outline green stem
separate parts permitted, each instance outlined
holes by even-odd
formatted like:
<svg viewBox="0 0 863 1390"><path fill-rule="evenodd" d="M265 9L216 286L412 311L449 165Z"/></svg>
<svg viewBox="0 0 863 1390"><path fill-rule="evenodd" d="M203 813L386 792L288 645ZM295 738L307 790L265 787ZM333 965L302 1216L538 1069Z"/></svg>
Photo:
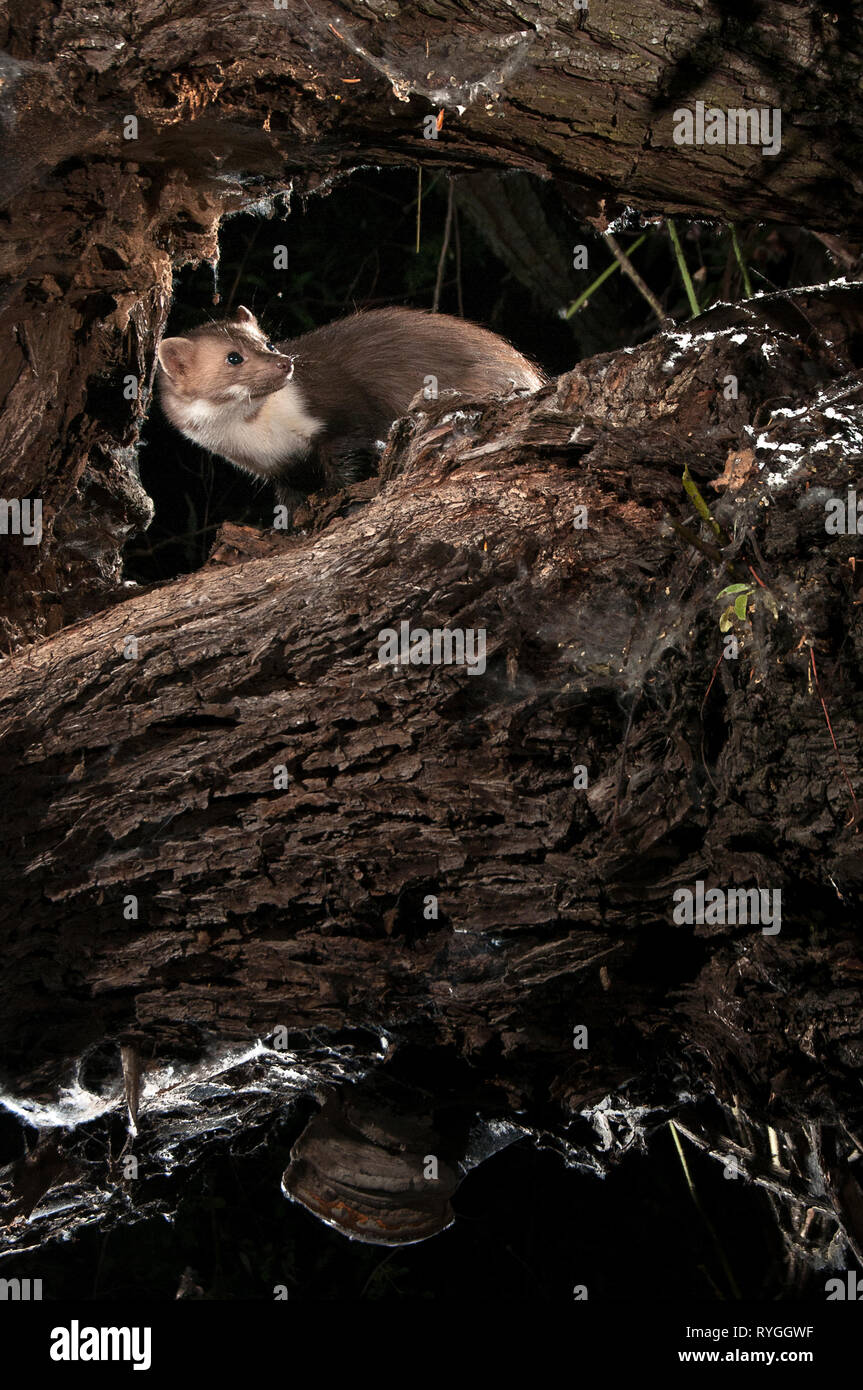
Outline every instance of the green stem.
<svg viewBox="0 0 863 1390"><path fill-rule="evenodd" d="M680 242L673 219L667 218L666 223L673 246L679 270L682 278L693 318L699 316L701 312L695 293L694 286L687 267Z"/></svg>
<svg viewBox="0 0 863 1390"><path fill-rule="evenodd" d="M678 1132L673 1120L669 1120L669 1126L691 1199L708 1232L717 1254L734 1298L740 1300L742 1295L716 1231L700 1202L679 1137Z"/></svg>
<svg viewBox="0 0 863 1390"><path fill-rule="evenodd" d="M709 525L720 542L724 546L729 544L729 538L720 525L712 515L689 471L688 464L685 463L682 482L685 490L701 519Z"/></svg>
<svg viewBox="0 0 863 1390"><path fill-rule="evenodd" d="M727 223L731 235L732 245L741 274L743 282L745 297L752 297L752 287L747 268L742 257L734 223Z"/></svg>
<svg viewBox="0 0 863 1390"><path fill-rule="evenodd" d="M614 260L573 303L564 316L565 320L571 318L578 310L592 295L613 273L621 268L619 260ZM631 256L641 245L649 234L643 233L626 252L626 256Z"/></svg>

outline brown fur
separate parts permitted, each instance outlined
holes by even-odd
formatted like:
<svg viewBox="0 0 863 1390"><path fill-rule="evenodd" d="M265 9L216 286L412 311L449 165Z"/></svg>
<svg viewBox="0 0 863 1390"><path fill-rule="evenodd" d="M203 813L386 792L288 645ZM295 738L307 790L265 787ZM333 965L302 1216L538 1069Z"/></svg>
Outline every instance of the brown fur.
<svg viewBox="0 0 863 1390"><path fill-rule="evenodd" d="M159 349L161 400L168 417L184 433L250 471L273 478L281 496L293 499L321 485L337 486L371 465L376 442L384 439L393 420L405 413L430 376L436 378L438 391L455 390L474 399L508 394L514 389L537 389L545 379L540 371L505 340L471 322L399 307L364 312L274 345L278 352L267 351L265 338L250 311L240 307L235 320L199 326L183 337L164 340ZM239 351L245 361L233 367L225 361L229 351Z"/></svg>
<svg viewBox="0 0 863 1390"><path fill-rule="evenodd" d="M313 412L326 418L328 431L362 432L365 427L376 437L383 437L392 421L406 412L427 376L436 376L439 391L451 389L475 398L507 393L516 388L536 389L543 381L541 374L504 339L472 323L452 317L399 308L385 308L349 317L278 345L281 351L295 357L297 377Z"/></svg>

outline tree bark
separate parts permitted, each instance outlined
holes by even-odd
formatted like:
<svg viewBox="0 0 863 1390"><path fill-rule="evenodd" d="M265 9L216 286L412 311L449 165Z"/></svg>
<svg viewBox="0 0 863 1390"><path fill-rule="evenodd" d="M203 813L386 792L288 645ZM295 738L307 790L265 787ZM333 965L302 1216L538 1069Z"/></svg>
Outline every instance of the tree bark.
<svg viewBox="0 0 863 1390"><path fill-rule="evenodd" d="M394 432L380 481L325 504L292 539L227 530L207 570L133 595L122 585L122 544L151 515L135 455L176 264L217 257L220 218L280 195L310 193L365 162L519 169L563 180L571 203L601 226L622 208L795 221L839 237L859 227L860 37L846 19L813 5L767 4L751 19L697 6L643 3L562 15L557 7L438 6L198 3L185 15L163 0L128 9L10 0L0 16L5 172L0 310L0 496L43 502L42 545L5 535L0 759L6 791L0 1037L3 1103L41 1138L2 1174L7 1249L143 1210L149 1200L110 1154L117 1115L128 1112L126 1146L151 1173L206 1153L217 1129L272 1125L286 1101L352 1083L351 1106L330 1099L284 1173L284 1189L346 1229L390 1241L442 1228L456 1176L515 1132L531 1133L599 1171L672 1110L698 1141L772 1192L791 1249L834 1261L863 1240L860 1192L850 1160L860 1135L859 752L861 629L854 535L826 535L823 504L855 484L861 298L856 288L762 299L630 352L588 360L534 396L491 406L445 399ZM695 104L782 109L783 153L674 144L673 111ZM674 921L674 891L698 884L782 891L782 929ZM382 664L379 632L400 626L485 631L487 668ZM723 660L720 589L750 583L735 658ZM440 1137L441 1189L418 1193L414 1168ZM724 532L698 522L680 479L687 464ZM726 1131L708 1133L689 1103L712 1093L724 1109ZM411 1099L387 1128L392 1074ZM343 1155L362 1154L363 1190Z"/></svg>
<svg viewBox="0 0 863 1390"><path fill-rule="evenodd" d="M125 1100L139 1117L141 1156L189 1141L163 1102L168 1067L180 1088L211 1082L199 1105L236 1119L263 1055L253 1045L285 1027L309 1088L323 1086L344 1059L321 1041L350 1038L355 1077L409 1057L402 1080L481 1117L544 1133L581 1162L608 1163L625 1142L591 1145L578 1128L610 1092L641 1098L650 1117L702 1094L782 1136L782 1162L737 1136L754 1175L793 1213L816 1211L806 1230L820 1259L839 1229L859 1250L858 1190L848 1160L862 1126L858 818L861 628L855 535L825 532L825 501L853 487L861 392L856 363L863 300L857 287L839 288L725 306L638 349L588 360L535 394L490 405L445 398L401 423L391 437L380 478L330 502L304 533L286 538L229 531L206 570L135 596L32 646L5 666L1 699L3 780L15 812L0 827L9 880L0 909L4 971L0 1033L8 1099L59 1124L57 1089L79 1062L120 1044L163 1076L147 1104L126 1070ZM781 931L767 934L756 924L675 922L677 889L781 891ZM401 627L485 632L486 667L386 663L381 634ZM729 619L738 653L724 660L722 589L747 581L746 617ZM681 482L687 465L723 533L700 523ZM285 1079L256 1092L256 1115L274 1115L284 1103ZM226 1079L225 1044L255 1054ZM401 1232L421 1218L403 1200L390 1224ZM96 1175L80 1185L82 1211L96 1205ZM346 1201L329 1173L325 1209ZM122 1103L115 1066L104 1110ZM450 1134L451 1167L470 1146Z"/></svg>
<svg viewBox="0 0 863 1390"><path fill-rule="evenodd" d="M291 189L297 195L327 186L341 169L369 163L413 163L463 169L501 165L553 176L568 184L571 203L602 225L627 203L646 210L796 221L836 235L859 227L860 36L852 18L812 5L771 3L746 16L708 8L631 0L624 12L597 5L567 14L542 2L514 14L481 0L465 13L445 0L430 11L394 3L316 4L254 0L239 11L205 0L181 15L165 0L124 8L9 0L0 14L5 177L0 324L4 349L0 375L0 497L42 499L44 539L37 549L7 543L3 617L7 647L55 630L122 597L120 552L130 530L146 524L151 509L138 477L134 444L149 398L154 349L167 315L173 265L201 257L216 263L219 218ZM697 101L720 108L778 108L783 114L782 152L772 158L749 146L675 145L673 112ZM426 116L444 110L442 129L426 140ZM130 376L140 383L137 399L123 394Z"/></svg>

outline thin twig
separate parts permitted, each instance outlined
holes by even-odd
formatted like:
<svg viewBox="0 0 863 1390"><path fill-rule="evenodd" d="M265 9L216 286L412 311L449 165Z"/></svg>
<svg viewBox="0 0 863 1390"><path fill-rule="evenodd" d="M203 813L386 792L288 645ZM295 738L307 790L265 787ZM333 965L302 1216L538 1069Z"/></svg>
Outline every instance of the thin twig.
<svg viewBox="0 0 863 1390"><path fill-rule="evenodd" d="M454 237L456 268L456 283L458 315L464 318L464 308L462 290L462 271L461 248L458 208L457 204L454 208Z"/></svg>
<svg viewBox="0 0 863 1390"><path fill-rule="evenodd" d="M724 657L724 652L721 652L714 667L709 684L702 701L700 712L700 716L703 720L704 711L706 703Z"/></svg>
<svg viewBox="0 0 863 1390"><path fill-rule="evenodd" d="M702 1205L692 1178L676 1125L674 1120L668 1122L672 1137L692 1201L710 1236L734 1298L740 1299L742 1295L727 1258L721 1242L714 1227Z"/></svg>
<svg viewBox="0 0 863 1390"><path fill-rule="evenodd" d="M674 531L690 545L711 560L716 564L721 564L724 560L722 553L716 546L704 541L683 524L678 522L675 518L669 517L668 521ZM737 572L730 562L724 561L728 572L737 578Z"/></svg>
<svg viewBox="0 0 863 1390"><path fill-rule="evenodd" d="M443 282L445 264L448 252L452 226L454 205L454 195L453 182L450 177L449 183L447 211L442 246L438 264L436 281L432 309L433 314L439 311L440 298Z"/></svg>
<svg viewBox="0 0 863 1390"><path fill-rule="evenodd" d="M258 219L255 223L251 237L246 245L224 307L226 316L230 314L243 272L247 263L249 255L254 245L264 219Z"/></svg>
<svg viewBox="0 0 863 1390"><path fill-rule="evenodd" d="M815 659L814 649L810 646L810 661L815 685L822 707L827 725L842 773L849 790L854 810L854 821L855 827L859 832L859 808L855 794L843 760L836 741L829 714L820 686Z"/></svg>
<svg viewBox="0 0 863 1390"><path fill-rule="evenodd" d="M611 232L605 231L602 236L623 271L631 280L648 304L661 325L665 325L669 321L669 317L665 312L656 297L636 270L628 256L619 245Z"/></svg>
<svg viewBox="0 0 863 1390"><path fill-rule="evenodd" d="M583 291L569 307L563 316L566 320L570 319L604 282L614 273L621 268L622 262L616 260L606 267L587 289ZM635 241L628 251L630 257L648 237L646 231Z"/></svg>
<svg viewBox="0 0 863 1390"><path fill-rule="evenodd" d="M718 1136L715 1142L708 1141L705 1136L682 1121L678 1115L670 1124L711 1159L724 1165L732 1158L743 1178L787 1200L811 1206L823 1214L831 1217L836 1214L828 1200L783 1169L778 1174L765 1172L757 1166L759 1160L756 1154L745 1149L726 1136Z"/></svg>

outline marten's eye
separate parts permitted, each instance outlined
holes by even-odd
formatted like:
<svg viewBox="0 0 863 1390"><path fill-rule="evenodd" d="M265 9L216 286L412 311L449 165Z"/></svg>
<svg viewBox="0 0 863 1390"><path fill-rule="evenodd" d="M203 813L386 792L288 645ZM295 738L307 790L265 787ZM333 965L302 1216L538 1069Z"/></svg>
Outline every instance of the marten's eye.
<svg viewBox="0 0 863 1390"><path fill-rule="evenodd" d="M233 366L240 365L244 360L243 356L240 353L233 351L228 354L227 353L226 362Z"/></svg>
<svg viewBox="0 0 863 1390"><path fill-rule="evenodd" d="M273 352L277 352L276 346L271 342L267 342L265 345L267 350Z"/></svg>

